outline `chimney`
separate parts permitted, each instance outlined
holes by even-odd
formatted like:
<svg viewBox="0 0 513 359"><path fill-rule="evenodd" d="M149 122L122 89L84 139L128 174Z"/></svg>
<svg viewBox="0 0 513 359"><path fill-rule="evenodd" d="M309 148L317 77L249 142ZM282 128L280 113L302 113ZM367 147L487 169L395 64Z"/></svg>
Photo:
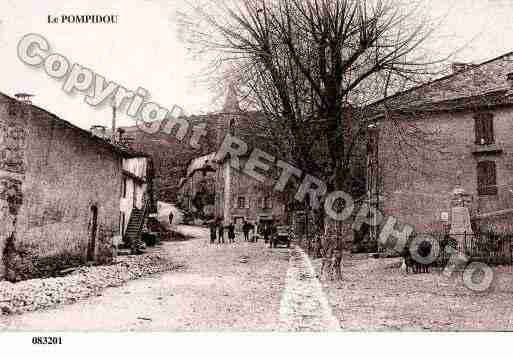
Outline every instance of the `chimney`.
<svg viewBox="0 0 513 359"><path fill-rule="evenodd" d="M17 100L26 104L31 104L31 97L35 96L34 95L26 93L17 93L14 95Z"/></svg>
<svg viewBox="0 0 513 359"><path fill-rule="evenodd" d="M93 125L92 127L91 125L90 131L92 134L98 137L104 138L105 140L106 134L106 127L102 125Z"/></svg>
<svg viewBox="0 0 513 359"><path fill-rule="evenodd" d="M471 68L476 66L476 65L471 63L455 62L456 63L452 63L451 68L452 68L452 72L453 74L471 69Z"/></svg>
<svg viewBox="0 0 513 359"><path fill-rule="evenodd" d="M508 84L510 90L513 90L513 72L509 73L506 76Z"/></svg>

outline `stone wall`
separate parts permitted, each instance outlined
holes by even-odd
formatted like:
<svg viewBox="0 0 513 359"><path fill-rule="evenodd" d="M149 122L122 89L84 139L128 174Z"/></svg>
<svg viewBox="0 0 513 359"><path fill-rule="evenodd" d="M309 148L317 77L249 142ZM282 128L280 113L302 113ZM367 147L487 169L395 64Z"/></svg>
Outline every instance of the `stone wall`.
<svg viewBox="0 0 513 359"><path fill-rule="evenodd" d="M0 123L5 131L6 123L13 123L24 131L26 143L18 149L23 162L23 172L4 171L3 188L20 196L19 202L6 200L11 197L6 193L1 200L2 221L6 223L1 232L3 274L10 280L18 280L38 276L52 275L60 268L86 262L92 226L92 205L98 208L97 231L95 245L92 249L92 259L100 263L109 261L112 255L111 236L119 231L119 202L121 187L121 157L109 146L92 137L89 133L73 126L36 107L24 105L25 112L13 116L9 111L11 99L0 96Z"/></svg>

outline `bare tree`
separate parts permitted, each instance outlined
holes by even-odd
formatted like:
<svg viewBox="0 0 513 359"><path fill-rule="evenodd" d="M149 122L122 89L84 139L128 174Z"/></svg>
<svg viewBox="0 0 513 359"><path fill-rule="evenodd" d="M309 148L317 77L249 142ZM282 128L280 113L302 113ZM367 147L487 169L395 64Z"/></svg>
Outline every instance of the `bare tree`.
<svg viewBox="0 0 513 359"><path fill-rule="evenodd" d="M276 151L308 172L320 176L333 188L349 190L352 159L361 152L360 141L366 133L368 116L361 109L371 102L410 85L424 81L438 71L439 60L430 59L423 46L435 27L421 15L423 10L419 3L379 0L269 0L207 1L193 8L191 12L182 14L181 31L195 53L211 60L208 76L216 84L236 83L245 107L265 113L267 135L275 139Z"/></svg>

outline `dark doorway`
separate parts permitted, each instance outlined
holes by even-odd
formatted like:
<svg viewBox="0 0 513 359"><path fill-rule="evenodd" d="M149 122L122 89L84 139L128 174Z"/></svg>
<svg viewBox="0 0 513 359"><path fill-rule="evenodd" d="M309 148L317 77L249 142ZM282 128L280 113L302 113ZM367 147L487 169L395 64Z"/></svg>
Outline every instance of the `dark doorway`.
<svg viewBox="0 0 513 359"><path fill-rule="evenodd" d="M121 220L120 235L123 236L124 234L126 222L126 216L125 212L121 212Z"/></svg>
<svg viewBox="0 0 513 359"><path fill-rule="evenodd" d="M96 240L97 231L98 223L98 209L96 205L92 205L94 206L91 206L91 225L90 230L89 241L87 251L87 261L94 261L95 244Z"/></svg>

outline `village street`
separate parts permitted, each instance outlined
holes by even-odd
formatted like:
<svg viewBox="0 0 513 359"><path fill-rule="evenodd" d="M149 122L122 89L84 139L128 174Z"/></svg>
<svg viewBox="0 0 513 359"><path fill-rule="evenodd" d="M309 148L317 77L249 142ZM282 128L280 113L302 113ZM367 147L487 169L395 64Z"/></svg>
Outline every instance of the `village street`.
<svg viewBox="0 0 513 359"><path fill-rule="evenodd" d="M436 272L406 275L399 270L400 258L375 259L365 255L344 255L343 278L341 282L317 278L320 268L320 259L311 260L298 247L270 249L263 243L248 243L238 237L235 244L210 244L206 228L190 226L176 226L189 240L165 242L158 249L173 261L184 265L170 271L127 282L119 287L107 288L96 296L80 300L74 304L60 305L56 308L19 314L0 316L0 330L60 331L65 330L147 331L156 330L214 330L237 331L243 330L290 331L365 330L509 330L513 324L513 312L510 305L513 277L510 267L499 266L494 268L496 276L492 290L482 293L475 293L465 288L458 277L448 278Z"/></svg>
<svg viewBox="0 0 513 359"><path fill-rule="evenodd" d="M76 330L80 331L95 330L133 331L156 330L324 330L337 328L336 320L329 314L327 303L320 289L320 285L311 271L311 266L305 265L306 257L296 250L267 248L263 243L248 243L238 238L236 244L212 245L208 243L206 229L189 226L180 226L181 232L194 237L190 240L163 243L163 248L171 257L185 264L183 269L129 282L120 287L106 289L100 296L82 300L70 305L62 305L54 309L9 316L0 316L0 330L28 330L37 331Z"/></svg>

